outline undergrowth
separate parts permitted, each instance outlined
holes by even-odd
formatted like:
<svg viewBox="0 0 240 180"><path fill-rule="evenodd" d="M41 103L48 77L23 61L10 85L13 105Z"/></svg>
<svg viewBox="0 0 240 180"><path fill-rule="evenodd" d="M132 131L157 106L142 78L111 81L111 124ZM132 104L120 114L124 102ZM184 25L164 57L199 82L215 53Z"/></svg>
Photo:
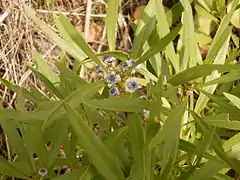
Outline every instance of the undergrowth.
<svg viewBox="0 0 240 180"><path fill-rule="evenodd" d="M240 123L240 90L239 81L240 77L238 25L235 20L236 14L239 10L239 0L233 0L230 5L222 1L214 1L210 2L181 0L170 7L164 7L161 1L150 0L142 12L137 25L129 20L134 33L134 37L131 52L116 50L117 28L117 20L119 9L119 0L110 0L108 4L106 22L108 46L108 50L97 54L88 44L81 33L75 28L63 14L51 15L58 33L38 18L32 8L25 6L25 10L28 16L61 50L61 55L55 62L56 69L52 69L37 51L32 52L34 63L28 64L28 68L45 86L48 93L44 94L34 87L30 89L25 89L2 78L1 83L17 94L15 108L0 108L1 125L4 137L1 145L0 170L3 179L13 178L24 179L51 179L55 180L70 179L91 179L102 180L141 179L152 180L156 179L167 180L177 179L181 180L220 179L224 180L239 179L240 165L239 157ZM69 56L74 59L72 69L66 68L66 60Z"/></svg>

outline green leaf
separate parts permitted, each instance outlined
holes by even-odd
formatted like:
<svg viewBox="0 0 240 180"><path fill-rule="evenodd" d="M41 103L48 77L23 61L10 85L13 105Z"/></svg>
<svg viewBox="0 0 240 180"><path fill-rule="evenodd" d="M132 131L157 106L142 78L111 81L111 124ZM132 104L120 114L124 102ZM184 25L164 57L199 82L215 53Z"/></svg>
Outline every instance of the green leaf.
<svg viewBox="0 0 240 180"><path fill-rule="evenodd" d="M192 10L189 0L181 0L181 2L184 7L184 9L182 19L183 28L182 33L182 41L184 48L184 52L186 56L186 57L184 60L183 64L189 65L191 67L196 66L198 62L199 63L202 64L202 62L198 46L197 45L195 34L195 31L193 19ZM183 66L184 71L187 67L188 66Z"/></svg>
<svg viewBox="0 0 240 180"><path fill-rule="evenodd" d="M111 154L106 147L96 135L86 123L82 117L74 110L67 104L65 104L65 106L68 116L69 121L72 127L78 138L78 143L79 141L80 145L86 152L89 156L93 165L94 165L100 174L107 180L115 180L124 179L124 177L120 168L120 165L116 162L114 158Z"/></svg>
<svg viewBox="0 0 240 180"><path fill-rule="evenodd" d="M179 18L180 18L182 13L184 9L181 3L179 2L177 2L171 9L166 12L167 21L169 26L169 27L176 23Z"/></svg>
<svg viewBox="0 0 240 180"><path fill-rule="evenodd" d="M164 8L161 2L160 4L159 1L155 0L155 11L159 13L156 14L157 24L157 29L159 34L161 38L167 35L170 31L169 29L170 27L167 21L167 17L165 13ZM175 70L177 73L179 70L179 61L174 49L173 42L170 42L166 48L166 55L167 57L171 62L172 63Z"/></svg>
<svg viewBox="0 0 240 180"><path fill-rule="evenodd" d="M239 119L240 117L240 109L238 109L238 108L227 103L221 100L220 98L210 94L204 91L200 90L201 92L202 93L209 98L214 102L220 106L222 108L223 112L229 113L231 117L235 119Z"/></svg>
<svg viewBox="0 0 240 180"><path fill-rule="evenodd" d="M229 40L230 40L231 28L232 27L228 27L226 30L227 33L228 31L228 37L224 43L223 42L222 46L218 52L217 53L215 58L214 56L213 64L223 64L226 62L226 58L228 51L230 43ZM209 100L209 98L202 94L200 94L200 95L195 106L194 112L195 111L196 113L200 113L206 105ZM207 82L217 78L221 76L220 72L214 71L212 74L206 77L205 82ZM201 88L205 91L212 94L214 93L218 85L217 84L215 85L208 86Z"/></svg>
<svg viewBox="0 0 240 180"><path fill-rule="evenodd" d="M36 17L35 12L33 9L27 6L24 6L26 10L27 15L33 20L35 24L37 24L40 28L46 35L47 36L56 43L59 47L67 52L71 55L77 60L80 61L85 58L85 54L84 57L82 51L73 46L72 43L68 42L69 41L64 40L58 36L55 32L42 21L38 18Z"/></svg>
<svg viewBox="0 0 240 180"><path fill-rule="evenodd" d="M207 121L208 126L209 125L213 125L212 126L221 128L226 129L236 130L240 130L240 122L238 121L230 121L214 120L210 120L212 121Z"/></svg>
<svg viewBox="0 0 240 180"><path fill-rule="evenodd" d="M115 49L115 45L117 28L118 10L119 4L119 0L112 0L108 2L107 15L106 19L107 33L107 37L110 51L114 50Z"/></svg>
<svg viewBox="0 0 240 180"><path fill-rule="evenodd" d="M12 120L20 122L27 124L37 125L41 125L51 113L53 111L49 110L37 110L33 112L29 111L25 112L20 112L15 110L9 109L0 109L0 112L1 120L7 120L11 121Z"/></svg>
<svg viewBox="0 0 240 180"><path fill-rule="evenodd" d="M47 157L47 152L44 141L43 137L43 133L40 128L42 127L40 126L34 125L30 125L24 124L22 129L23 135L23 140L26 147L29 153L34 154L35 152L38 158L38 167L47 167L47 161L49 160Z"/></svg>
<svg viewBox="0 0 240 180"><path fill-rule="evenodd" d="M175 86L182 84L188 83L188 82L196 79L200 77L205 77L209 75L212 71L216 70L220 73L221 73L236 69L240 69L240 65L229 65L211 64L208 64L204 65L199 65L195 67L189 68L177 74L168 80L169 83ZM196 73L197 72L199 73Z"/></svg>
<svg viewBox="0 0 240 180"><path fill-rule="evenodd" d="M176 159L178 148L180 134L182 121L182 117L185 111L186 107L186 102L183 102L175 108L169 115L166 121L163 126L162 130L159 131L157 135L153 138L150 144L150 147L155 147L160 144L164 143L162 147L163 154L162 155L162 162L161 179L164 180L171 179L171 171L173 167L175 159Z"/></svg>
<svg viewBox="0 0 240 180"><path fill-rule="evenodd" d="M180 139L179 142L179 149L184 151L190 154L195 154L201 156L202 156L202 154L200 154L200 153L197 149L197 147L193 144L182 139ZM205 158L210 159L216 159L216 157L207 152L206 151L203 155L204 159Z"/></svg>
<svg viewBox="0 0 240 180"><path fill-rule="evenodd" d="M61 82L59 87L61 91L62 95L63 93L65 98L67 96L74 91L79 87L83 85L87 84L87 82L79 77L78 75L68 68L63 64L58 62L56 62L56 66L60 71L60 76Z"/></svg>
<svg viewBox="0 0 240 180"><path fill-rule="evenodd" d="M12 91L16 93L20 91L22 92L22 96L27 99L37 104L40 102L45 101L47 101L47 98L42 95L37 89L33 88L31 88L31 91L29 91L15 84L13 84L10 82L4 79L1 79L0 77L0 82L2 83Z"/></svg>
<svg viewBox="0 0 240 180"><path fill-rule="evenodd" d="M158 117L159 117L161 110L162 112L162 107L160 102L158 100L154 100L151 104L149 108L150 108L150 112L148 121L147 122L146 129L146 133L145 138L146 144L149 144L154 136L156 135L159 130L160 126L160 124L155 120L157 116Z"/></svg>
<svg viewBox="0 0 240 180"><path fill-rule="evenodd" d="M140 20L139 21L137 28L135 32L133 44L132 49L131 58L135 59L139 57L142 53L142 49L145 42L147 41L155 26L156 21L155 16L154 5L154 1L150 1L146 7L145 7L142 15Z"/></svg>
<svg viewBox="0 0 240 180"><path fill-rule="evenodd" d="M210 12L200 5L198 4L196 4L195 7L196 10L199 15L208 19L208 20L212 20L213 22L218 23L219 21L216 17L211 14L211 12Z"/></svg>
<svg viewBox="0 0 240 180"><path fill-rule="evenodd" d="M115 111L122 112L120 111L127 112L139 112L144 109L146 109L149 107L150 103L147 101L139 99L128 97L130 96L127 96L123 97L115 97L107 99L91 100L87 100L83 103L90 107L95 108L97 108L107 110Z"/></svg>
<svg viewBox="0 0 240 180"><path fill-rule="evenodd" d="M189 180L195 180L210 179L219 171L224 168L229 167L226 164L220 161L207 160L209 161L206 162L196 171L189 177Z"/></svg>
<svg viewBox="0 0 240 180"><path fill-rule="evenodd" d="M215 133L214 134L212 142L211 140L211 145L214 150L220 159L222 160L232 168L238 172L240 172L240 161L234 158L230 158L225 152L222 146L221 140L219 136ZM212 131L210 127L195 113L193 111L189 111L191 112L191 114L196 121L200 128L203 133L208 133L206 132Z"/></svg>
<svg viewBox="0 0 240 180"><path fill-rule="evenodd" d="M46 77L54 84L59 82L59 78L53 71L46 62L42 58L38 52L34 50L33 53L33 57L36 63L36 67L39 71L41 73Z"/></svg>
<svg viewBox="0 0 240 180"><path fill-rule="evenodd" d="M18 123L14 121L4 120L1 123L1 125L3 129L7 136L10 147L17 153L18 157L18 161L22 161L26 162L24 164L26 170L30 172L34 172L35 170L35 165L33 161L33 157L31 153L27 151L26 147L24 146L24 142L19 133L20 130L21 132L21 128L20 128ZM22 131L21 133L23 133Z"/></svg>
<svg viewBox="0 0 240 180"><path fill-rule="evenodd" d="M200 87L205 86L211 85L214 84L222 84L226 83L233 82L240 79L240 75L239 70L235 70L231 72L229 72L229 73L211 81L208 81L201 85L200 86Z"/></svg>
<svg viewBox="0 0 240 180"><path fill-rule="evenodd" d="M195 162L195 170L198 167L201 162L204 155L209 150L212 139L213 141L213 137L215 130L214 128L212 131L205 132L202 139L199 140L199 142L197 142L196 149L198 152L198 156L196 158L194 164Z"/></svg>
<svg viewBox="0 0 240 180"><path fill-rule="evenodd" d="M53 105L51 101L49 107L51 111L50 115L46 118L44 124L43 128L50 126L56 119L64 115L65 113L64 107L63 106L63 102L67 102L72 106L70 107L75 108L77 107L82 103L92 97L97 94L98 90L102 88L104 85L104 83L102 82L96 82L94 83L86 84L78 87L78 89L71 93L62 101L55 101ZM46 106L46 104L42 104L45 106Z"/></svg>
<svg viewBox="0 0 240 180"><path fill-rule="evenodd" d="M231 28L229 27L229 23L237 6L238 2L238 0L234 0L233 2L231 11L224 17L216 33L212 43L209 49L208 54L204 62L205 64L209 64L212 62L213 62L217 55L224 43L227 39L227 38L231 32Z"/></svg>
<svg viewBox="0 0 240 180"><path fill-rule="evenodd" d="M235 145L239 144L240 140L240 133L238 133L226 141L224 142L223 147L225 151L230 151Z"/></svg>
<svg viewBox="0 0 240 180"><path fill-rule="evenodd" d="M81 167L74 169L70 172L60 176L58 176L54 178L51 179L54 180L70 180L68 179L76 180L74 179L79 180L83 180L83 178L86 174L87 170L88 172L89 167L82 166L84 167Z"/></svg>
<svg viewBox="0 0 240 180"><path fill-rule="evenodd" d="M15 165L9 162L1 156L0 157L0 174L10 176L12 176L16 178L28 179L23 173L13 166Z"/></svg>
<svg viewBox="0 0 240 180"><path fill-rule="evenodd" d="M158 35L156 33L156 38L152 38L152 40L153 41L149 42L150 49L138 59L137 60L137 61L132 68L129 68L128 72L130 72L133 68L147 60L151 57L156 54L162 50L172 41L173 41L178 34L181 28L181 24L179 24L169 33L165 36L163 38L159 39Z"/></svg>
<svg viewBox="0 0 240 180"><path fill-rule="evenodd" d="M59 13L60 20L67 33L68 33L71 38L82 50L89 58L99 65L105 70L106 70L106 67L102 64L101 60L100 60L89 46L85 40L82 36L69 21L64 15L60 14Z"/></svg>
<svg viewBox="0 0 240 180"><path fill-rule="evenodd" d="M61 93L59 91L53 84L50 80L37 70L34 68L30 66L29 67L34 74L35 75L40 79L51 92L59 98L61 99L63 98Z"/></svg>
<svg viewBox="0 0 240 180"><path fill-rule="evenodd" d="M105 140L104 139L104 143L108 148L111 153L112 153L116 160L118 160L121 165L121 167L124 171L125 174L129 173L131 165L130 162L128 149L125 145L125 143L127 135L127 128L124 127L124 128L117 129L113 132L109 133Z"/></svg>
<svg viewBox="0 0 240 180"><path fill-rule="evenodd" d="M68 132L69 122L64 118L59 118L52 124L54 125L44 129L45 140L47 140L47 142L50 142L50 149L47 155L48 155L46 158L47 168L51 168L55 161L61 145L62 145L64 137L68 136Z"/></svg>
<svg viewBox="0 0 240 180"><path fill-rule="evenodd" d="M225 96L226 97L239 109L240 109L240 98L237 97L231 94L227 93L223 93Z"/></svg>
<svg viewBox="0 0 240 180"><path fill-rule="evenodd" d="M240 9L238 8L236 8L236 10L233 15L231 19L231 22L233 25L234 26L237 28L240 28ZM227 8L228 10L232 8L232 3L235 1L231 1L233 2L230 2ZM239 3L238 6L240 5Z"/></svg>
<svg viewBox="0 0 240 180"><path fill-rule="evenodd" d="M145 159L144 152L144 138L142 121L136 114L130 113L132 114L128 114L128 137L129 145L130 143L131 154L133 158L133 163L130 176L131 178L132 179L144 180L144 172L145 171L144 164L144 157Z"/></svg>
<svg viewBox="0 0 240 180"><path fill-rule="evenodd" d="M235 180L233 178L229 176L224 174L216 173L215 176L214 176L216 180Z"/></svg>

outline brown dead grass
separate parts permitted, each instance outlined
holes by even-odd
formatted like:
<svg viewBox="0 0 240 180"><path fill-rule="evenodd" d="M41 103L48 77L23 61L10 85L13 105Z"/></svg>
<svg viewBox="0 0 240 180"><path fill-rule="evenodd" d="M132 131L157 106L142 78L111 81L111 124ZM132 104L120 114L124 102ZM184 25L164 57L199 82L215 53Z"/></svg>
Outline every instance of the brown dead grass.
<svg viewBox="0 0 240 180"><path fill-rule="evenodd" d="M0 77L20 86L26 88L35 87L44 93L44 89L42 85L31 73L27 67L27 63L33 61L31 52L32 53L33 48L37 50L49 64L52 64L51 59L59 57L60 51L39 29L36 25L31 22L27 17L24 10L24 5L33 6L38 13L38 16L48 24L53 25L50 17L52 12L72 13L73 14L68 16L70 21L78 30L84 34L86 39L95 51L101 52L107 49L106 30L103 18L106 14L106 9L107 3L103 0L51 0L55 4L51 4L49 8L42 0L0 0ZM118 21L118 34L117 49L128 51L131 47L132 43L129 33L129 26L124 16L132 14L134 9L137 5L136 1L132 0L127 0L122 3ZM13 107L16 95L10 91L0 83L0 104L4 107Z"/></svg>

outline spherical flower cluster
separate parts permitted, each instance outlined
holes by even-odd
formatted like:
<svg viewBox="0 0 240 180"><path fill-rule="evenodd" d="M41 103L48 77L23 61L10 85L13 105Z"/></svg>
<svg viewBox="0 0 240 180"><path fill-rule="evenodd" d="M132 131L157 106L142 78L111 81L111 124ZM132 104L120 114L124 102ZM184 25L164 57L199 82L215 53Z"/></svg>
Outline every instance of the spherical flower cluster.
<svg viewBox="0 0 240 180"><path fill-rule="evenodd" d="M47 169L43 168L41 168L38 170L38 174L41 176L46 176L48 173Z"/></svg>
<svg viewBox="0 0 240 180"><path fill-rule="evenodd" d="M110 96L115 96L120 95L120 91L119 91L118 87L112 87L109 91Z"/></svg>
<svg viewBox="0 0 240 180"><path fill-rule="evenodd" d="M132 79L134 78L131 78L127 79L125 87L127 92L133 92L137 90L140 86L139 85L136 81L137 80Z"/></svg>
<svg viewBox="0 0 240 180"><path fill-rule="evenodd" d="M121 78L120 75L115 73L116 72L111 72L107 74L106 73L105 80L110 84L116 84L119 80L120 82Z"/></svg>
<svg viewBox="0 0 240 180"><path fill-rule="evenodd" d="M104 58L103 62L105 67L107 67L108 71L106 73L101 66L96 66L95 70L98 74L98 77L103 77L106 82L107 82L109 89L109 95L112 96L118 96L122 94L120 93L132 93L136 91L136 90L140 88L140 86L137 81L136 78L132 77L125 77L126 71L136 63L136 61L131 59L124 62L124 64L119 66L114 66L114 62L115 64L117 63L117 59L114 57L111 56ZM132 71L132 75L134 75L135 74L135 70L133 69ZM135 67L138 68L139 66Z"/></svg>
<svg viewBox="0 0 240 180"><path fill-rule="evenodd" d="M113 61L117 61L118 60L114 57L111 56L107 57L104 59L104 62L105 64L115 62Z"/></svg>
<svg viewBox="0 0 240 180"><path fill-rule="evenodd" d="M99 73L103 72L103 70L101 66L97 65L96 68L96 72Z"/></svg>

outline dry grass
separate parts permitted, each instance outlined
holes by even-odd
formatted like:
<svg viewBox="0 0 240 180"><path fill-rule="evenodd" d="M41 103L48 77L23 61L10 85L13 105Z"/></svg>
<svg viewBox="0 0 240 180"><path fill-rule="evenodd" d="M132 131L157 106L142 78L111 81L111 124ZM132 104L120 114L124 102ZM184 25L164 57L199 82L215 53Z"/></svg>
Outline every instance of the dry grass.
<svg viewBox="0 0 240 180"><path fill-rule="evenodd" d="M72 23L78 30L83 32L85 37L94 50L100 52L107 49L106 30L103 19L106 15L107 3L103 0L48 0L54 4L46 4L47 1L37 0L0 0L0 77L20 86L25 88L34 87L44 92L44 89L40 82L35 78L27 68L27 63L33 61L32 56L32 50L35 49L42 55L45 60L52 64L51 58L58 58L60 51L39 29L39 28L28 19L23 8L25 4L34 7L38 14L47 24L52 25L51 14L61 12L67 15ZM133 0L123 1L121 8L118 21L118 35L117 48L127 51L131 48L131 41L128 22L126 20L125 16L131 14L138 3ZM15 94L10 91L0 83L0 104L4 107L14 107Z"/></svg>

